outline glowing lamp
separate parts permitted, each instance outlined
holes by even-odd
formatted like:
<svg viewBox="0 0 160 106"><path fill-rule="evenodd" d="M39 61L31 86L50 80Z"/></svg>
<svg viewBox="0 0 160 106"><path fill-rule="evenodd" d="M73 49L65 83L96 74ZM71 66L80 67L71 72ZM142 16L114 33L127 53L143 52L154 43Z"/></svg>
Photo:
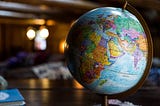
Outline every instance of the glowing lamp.
<svg viewBox="0 0 160 106"><path fill-rule="evenodd" d="M40 37L45 39L49 36L49 32L47 28L43 26L40 28L40 33L39 31Z"/></svg>
<svg viewBox="0 0 160 106"><path fill-rule="evenodd" d="M36 35L35 31L31 28L29 28L26 34L28 39L31 40L33 40L34 39Z"/></svg>

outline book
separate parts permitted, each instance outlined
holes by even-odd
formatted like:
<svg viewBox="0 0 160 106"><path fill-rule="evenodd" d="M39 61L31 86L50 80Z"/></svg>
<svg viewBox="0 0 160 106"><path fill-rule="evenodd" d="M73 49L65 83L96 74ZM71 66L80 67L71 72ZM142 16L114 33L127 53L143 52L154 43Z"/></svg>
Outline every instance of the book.
<svg viewBox="0 0 160 106"><path fill-rule="evenodd" d="M15 88L16 89L12 89L0 90L0 106L25 106L25 103L24 98L21 94L19 90Z"/></svg>

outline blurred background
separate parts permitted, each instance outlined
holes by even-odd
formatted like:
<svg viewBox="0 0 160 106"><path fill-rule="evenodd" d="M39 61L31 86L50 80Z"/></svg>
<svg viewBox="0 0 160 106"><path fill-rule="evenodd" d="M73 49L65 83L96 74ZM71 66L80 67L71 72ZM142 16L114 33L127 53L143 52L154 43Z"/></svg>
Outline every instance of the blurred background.
<svg viewBox="0 0 160 106"><path fill-rule="evenodd" d="M72 77L65 66L64 57L64 47L66 38L71 26L76 19L83 14L88 11L95 8L105 6L110 6L123 7L124 0L0 0L0 73L3 77L8 78L38 78L61 79L68 79L72 78ZM153 54L154 59L152 68L149 77L150 81L154 84L159 85L160 76L160 72L159 68L160 64L159 60L160 56L160 9L160 0L126 0L138 10L146 21L151 32L153 42L154 56Z"/></svg>

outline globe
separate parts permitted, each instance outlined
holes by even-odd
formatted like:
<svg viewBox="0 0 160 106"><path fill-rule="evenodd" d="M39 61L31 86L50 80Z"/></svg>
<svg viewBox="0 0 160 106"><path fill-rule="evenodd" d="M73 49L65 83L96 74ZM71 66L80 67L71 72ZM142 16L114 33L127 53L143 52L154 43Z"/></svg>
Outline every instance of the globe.
<svg viewBox="0 0 160 106"><path fill-rule="evenodd" d="M125 93L133 91L139 87L146 77L148 72L151 61L151 57L152 51L150 47L151 43L151 39L149 34L145 31L147 26L144 27L137 17L129 11L125 9L112 7L100 7L102 8L97 8L88 12L84 14L75 22L71 28L67 37L66 44L67 42L66 50L66 54L67 66L72 74L76 80L86 88L91 90L96 93L100 94L111 95L116 95Z"/></svg>

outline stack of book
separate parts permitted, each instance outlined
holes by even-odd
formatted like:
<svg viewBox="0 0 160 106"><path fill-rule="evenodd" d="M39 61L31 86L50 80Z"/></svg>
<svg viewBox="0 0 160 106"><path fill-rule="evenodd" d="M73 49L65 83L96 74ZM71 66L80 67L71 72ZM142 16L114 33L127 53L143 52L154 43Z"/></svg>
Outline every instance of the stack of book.
<svg viewBox="0 0 160 106"><path fill-rule="evenodd" d="M4 90L0 90L0 106L25 106L25 103L24 98L21 94L18 89L8 89Z"/></svg>

